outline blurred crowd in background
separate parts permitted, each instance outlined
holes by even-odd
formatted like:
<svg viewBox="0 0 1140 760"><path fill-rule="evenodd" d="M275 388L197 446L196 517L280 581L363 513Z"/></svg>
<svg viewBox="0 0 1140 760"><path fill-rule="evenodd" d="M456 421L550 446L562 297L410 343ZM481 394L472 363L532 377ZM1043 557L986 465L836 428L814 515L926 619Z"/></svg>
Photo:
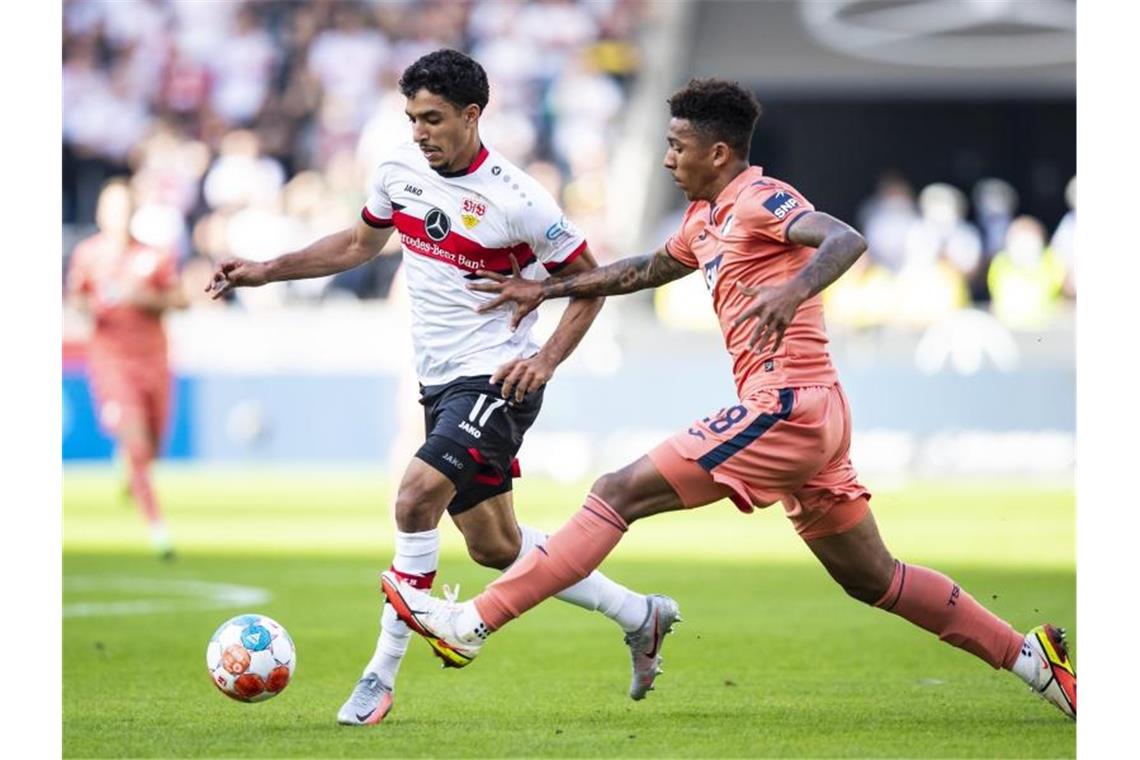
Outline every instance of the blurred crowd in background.
<svg viewBox="0 0 1140 760"><path fill-rule="evenodd" d="M129 176L144 243L176 245L187 281L204 282L212 259L224 253L261 260L351 225L359 214L370 172L390 147L411 137L402 97L396 84L403 69L422 55L445 46L466 50L487 70L493 99L480 128L487 141L546 185L589 236L598 255L606 256L602 225L608 145L630 81L639 63L633 37L645 5L638 0L568 1L307 2L164 0L68 1L64 3L63 86L63 200L66 254L77 238L91 231L99 189L109 177ZM276 299L308 299L340 294L364 298L385 297L399 258L382 257L372 264L326 281L299 282L271 291Z"/></svg>
<svg viewBox="0 0 1140 760"><path fill-rule="evenodd" d="M588 238L601 263L634 252L613 250L605 224L606 174L621 114L640 65L637 31L652 9L646 0L460 0L415 2L130 0L65 0L63 7L63 172L64 256L93 228L99 188L112 177L128 177L135 205L132 233L141 243L176 247L188 293L199 305L212 304L201 291L214 259L225 254L263 260L353 224L359 213L370 172L387 150L410 135L396 81L405 67L423 54L445 46L467 51L484 65L491 83L491 102L481 126L485 139L548 187ZM1031 329L1047 323L1076 291L1074 243L1075 177L1066 190L1069 212L1059 221L1018 215L1018 192L1003 179L986 179L967 189L936 183L916 191L902 175L887 173L852 222L867 236L870 252L826 296L829 322L859 328L887 324L927 326L966 306L987 308L1011 329ZM399 258L381 257L370 264L339 276L239 294L245 307L327 298L387 298Z"/></svg>

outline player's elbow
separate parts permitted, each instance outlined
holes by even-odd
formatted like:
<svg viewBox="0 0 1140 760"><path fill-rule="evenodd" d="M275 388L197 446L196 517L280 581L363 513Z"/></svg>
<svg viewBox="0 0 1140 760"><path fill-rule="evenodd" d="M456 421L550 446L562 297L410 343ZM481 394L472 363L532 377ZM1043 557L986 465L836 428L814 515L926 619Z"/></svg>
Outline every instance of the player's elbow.
<svg viewBox="0 0 1140 760"><path fill-rule="evenodd" d="M857 258L863 254L868 248L867 242L863 235L855 229L848 226L844 225L843 229L836 235L838 241L844 250L849 251L853 259Z"/></svg>

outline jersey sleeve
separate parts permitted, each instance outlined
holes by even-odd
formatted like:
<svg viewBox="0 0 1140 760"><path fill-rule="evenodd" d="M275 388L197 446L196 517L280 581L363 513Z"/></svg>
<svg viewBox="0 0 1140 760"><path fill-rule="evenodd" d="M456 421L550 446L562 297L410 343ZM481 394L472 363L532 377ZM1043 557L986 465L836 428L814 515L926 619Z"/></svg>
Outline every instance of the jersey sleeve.
<svg viewBox="0 0 1140 760"><path fill-rule="evenodd" d="M695 269L699 268L699 262L692 250L689 243L690 236L688 231L691 209L684 217L679 228L666 241L664 246L666 253L679 262L688 267Z"/></svg>
<svg viewBox="0 0 1140 760"><path fill-rule="evenodd" d="M361 212L361 219L371 227L378 229L385 229L393 226L393 209L390 197L387 190L387 163L381 163L372 174L369 186L369 195Z"/></svg>
<svg viewBox="0 0 1140 760"><path fill-rule="evenodd" d="M758 182L751 187L746 195L737 204L737 214L749 225L752 235L769 240L784 243L788 242L788 230L800 216L814 210L814 206L790 185L762 182Z"/></svg>
<svg viewBox="0 0 1140 760"><path fill-rule="evenodd" d="M527 244L548 272L557 272L575 259L586 249L587 243L583 236L565 216L553 197L534 181L529 203L523 206L516 222L517 231L521 242Z"/></svg>

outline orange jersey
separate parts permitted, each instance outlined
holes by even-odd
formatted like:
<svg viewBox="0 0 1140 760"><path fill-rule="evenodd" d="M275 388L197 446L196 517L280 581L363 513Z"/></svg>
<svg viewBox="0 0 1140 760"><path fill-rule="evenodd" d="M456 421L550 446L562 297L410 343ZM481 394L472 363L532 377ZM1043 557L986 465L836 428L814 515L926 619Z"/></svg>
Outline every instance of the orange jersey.
<svg viewBox="0 0 1140 760"><path fill-rule="evenodd" d="M107 361L153 363L166 361L167 344L160 314L123 303L125 297L133 291L144 287L163 292L174 286L177 278L175 257L171 251L157 249L132 242L121 252L102 232L83 240L75 249L68 271L68 289L72 293L86 298L95 319L95 330L91 340L90 352L93 365L100 365Z"/></svg>
<svg viewBox="0 0 1140 760"><path fill-rule="evenodd" d="M666 251L683 264L703 271L733 366L738 395L743 399L762 389L832 385L839 379L828 354L821 299L818 294L800 305L787 329L778 351L758 354L747 348L755 323L753 319L736 326L732 322L755 301L742 292L734 284L769 287L778 286L793 278L806 264L816 249L795 245L787 240L787 231L797 218L815 208L789 184L764 175L761 168L753 165L727 184L713 204L702 200L690 204L679 230L666 242Z"/></svg>

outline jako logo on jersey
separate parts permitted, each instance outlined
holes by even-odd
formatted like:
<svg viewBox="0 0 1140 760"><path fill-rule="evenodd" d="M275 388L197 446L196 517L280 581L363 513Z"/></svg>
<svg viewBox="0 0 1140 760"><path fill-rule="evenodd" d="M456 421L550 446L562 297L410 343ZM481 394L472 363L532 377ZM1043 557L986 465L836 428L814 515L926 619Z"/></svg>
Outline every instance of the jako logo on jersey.
<svg viewBox="0 0 1140 760"><path fill-rule="evenodd" d="M425 230L430 238L434 241L438 242L444 240L450 231L451 227L451 223L449 217L439 208L433 207L424 217Z"/></svg>
<svg viewBox="0 0 1140 760"><path fill-rule="evenodd" d="M719 254L703 266L703 272L706 283L710 293L715 287L718 276L721 263L723 258L723 254Z"/></svg>
<svg viewBox="0 0 1140 760"><path fill-rule="evenodd" d="M546 239L553 242L563 237L571 235L571 226L564 216L555 223L548 227L545 233Z"/></svg>
<svg viewBox="0 0 1140 760"><path fill-rule="evenodd" d="M799 206L798 200L781 190L777 192L764 202L763 206L771 212L778 220L782 220L790 211Z"/></svg>
<svg viewBox="0 0 1140 760"><path fill-rule="evenodd" d="M423 190L410 184L406 184L404 191L413 194L417 196L422 196Z"/></svg>
<svg viewBox="0 0 1140 760"><path fill-rule="evenodd" d="M458 427L473 437L477 439L481 438L481 431L476 428L465 420L461 420L458 424Z"/></svg>

